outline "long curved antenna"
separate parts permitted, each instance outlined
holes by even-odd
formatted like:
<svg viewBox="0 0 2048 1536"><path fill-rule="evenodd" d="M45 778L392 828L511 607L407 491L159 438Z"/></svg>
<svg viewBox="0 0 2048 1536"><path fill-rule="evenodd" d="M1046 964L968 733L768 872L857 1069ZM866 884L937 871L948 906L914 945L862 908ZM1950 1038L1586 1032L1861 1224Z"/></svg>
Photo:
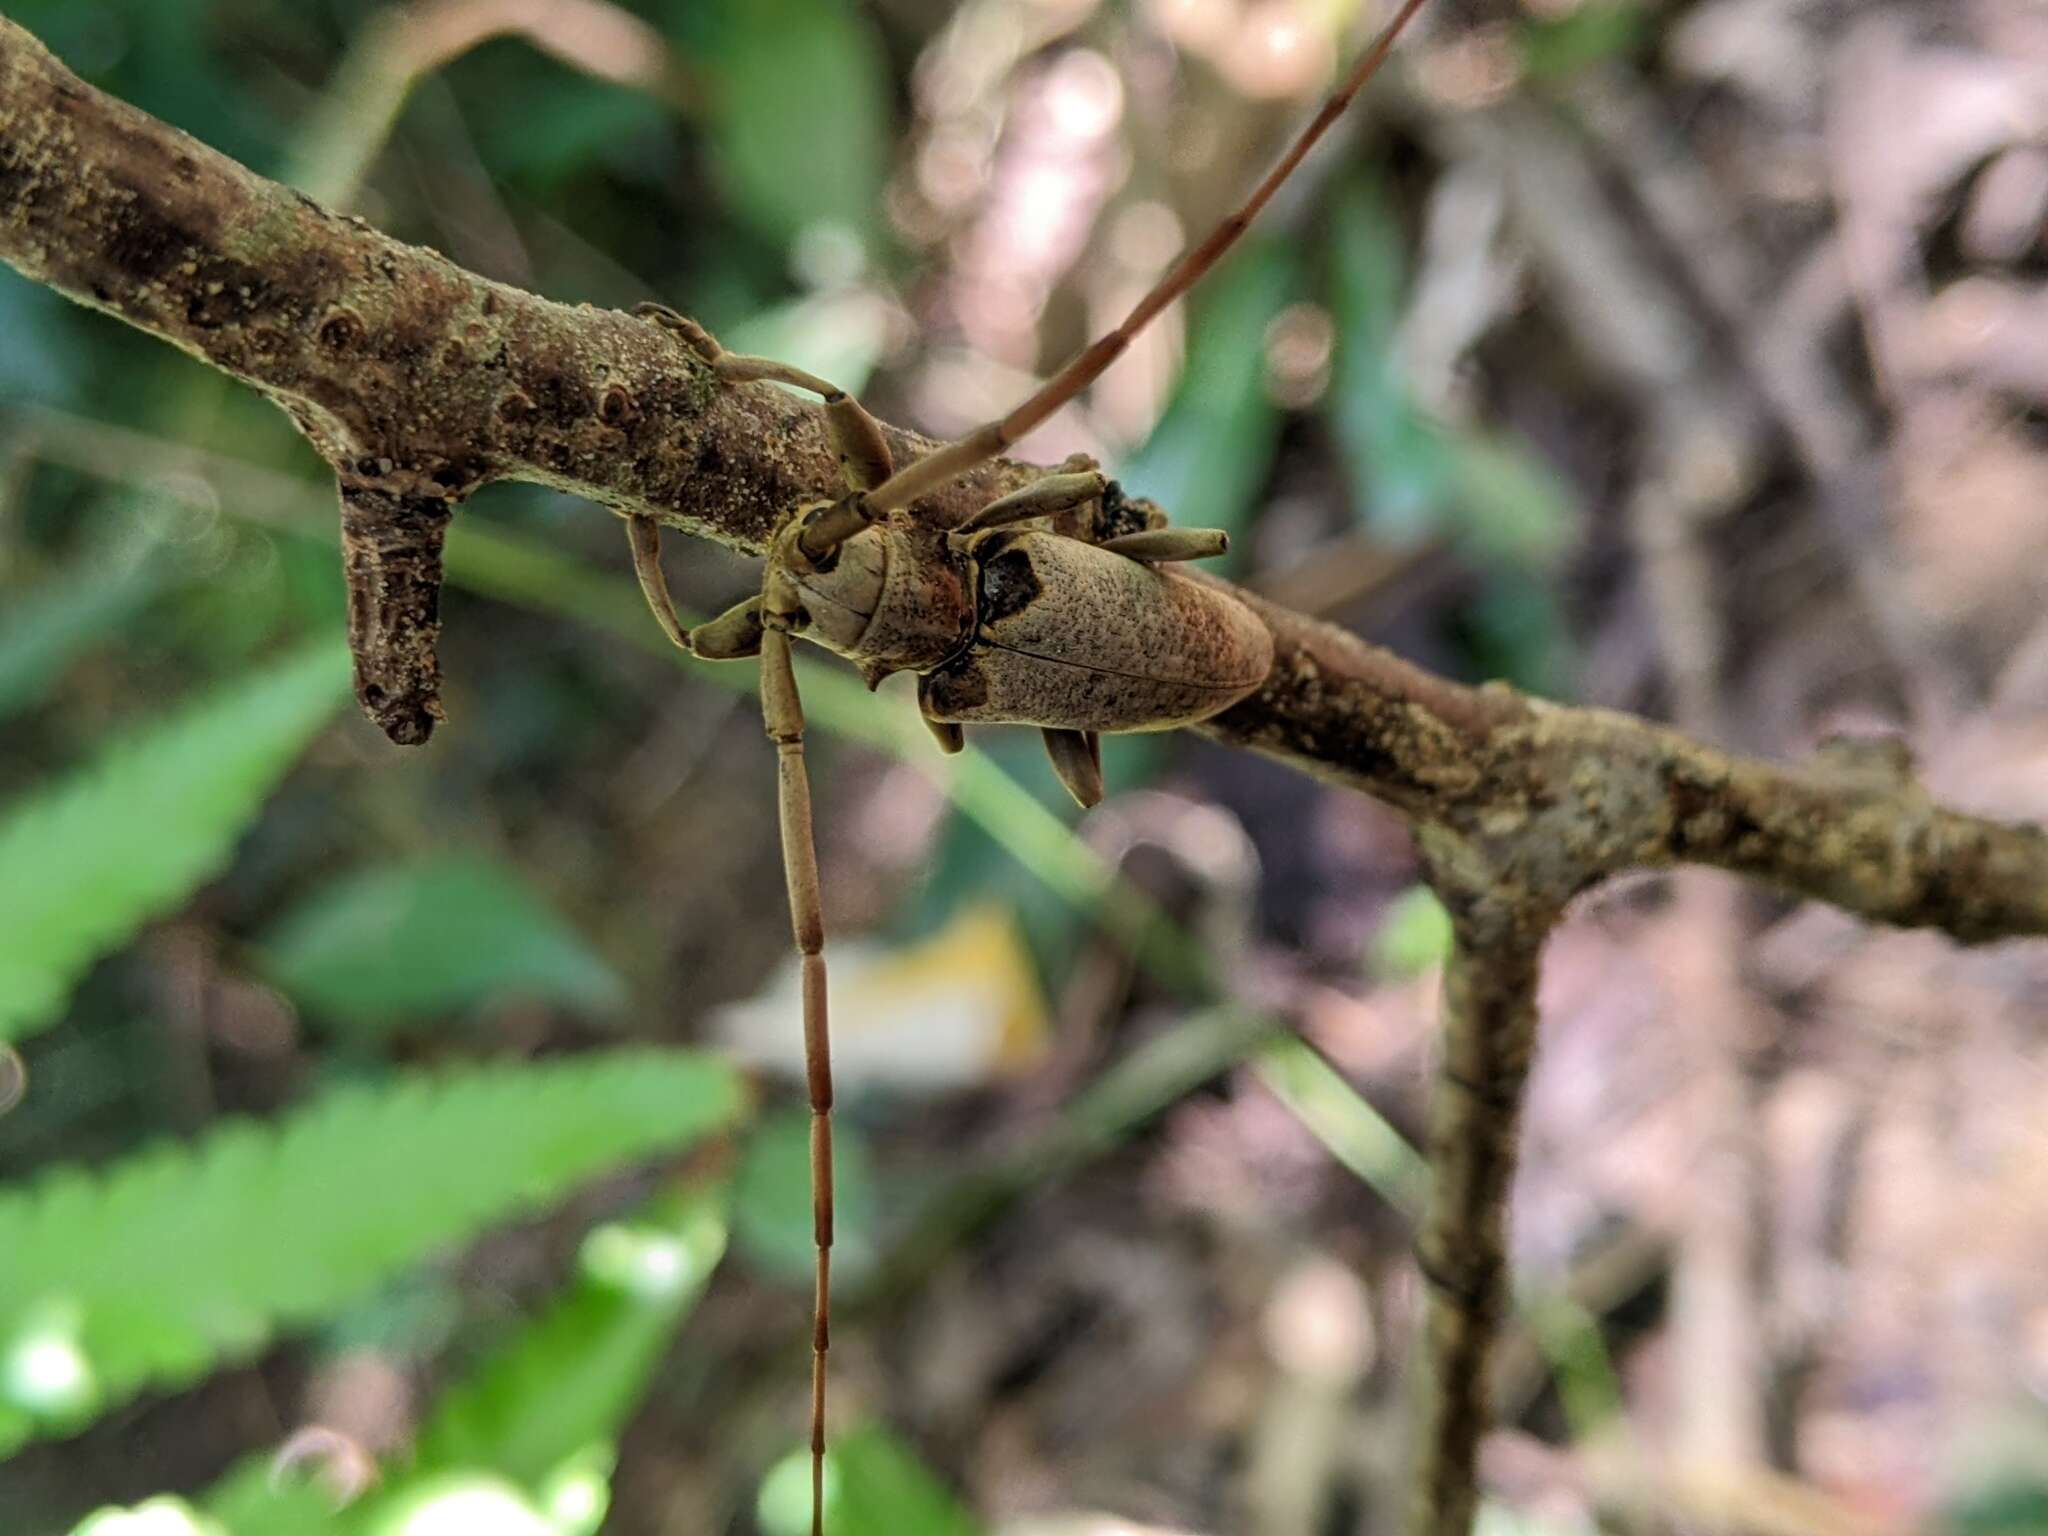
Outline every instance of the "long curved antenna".
<svg viewBox="0 0 2048 1536"><path fill-rule="evenodd" d="M1396 15L1285 153L1236 212L1224 219L1199 245L1189 248L1163 280L1143 297L1117 328L1094 342L1035 393L1009 413L903 468L861 499L870 518L878 518L940 488L1004 451L1097 379L1159 312L1192 287L1227 251L1388 56L1397 37L1424 1L1406 0Z"/></svg>
<svg viewBox="0 0 2048 1536"><path fill-rule="evenodd" d="M793 669L789 634L771 627L761 635L762 701L766 731L777 747L780 830L794 941L800 958L806 1076L811 1112L810 1154L816 1260L814 1307L811 1428L812 1536L823 1536L825 1402L830 1306L830 1252L833 1240L832 1085L822 911L803 738L804 720Z"/></svg>

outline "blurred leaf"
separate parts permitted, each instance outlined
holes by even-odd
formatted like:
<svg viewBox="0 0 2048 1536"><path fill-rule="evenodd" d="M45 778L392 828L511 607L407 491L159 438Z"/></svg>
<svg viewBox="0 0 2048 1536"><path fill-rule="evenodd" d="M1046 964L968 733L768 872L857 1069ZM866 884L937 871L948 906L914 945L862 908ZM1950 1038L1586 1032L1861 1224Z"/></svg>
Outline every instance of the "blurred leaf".
<svg viewBox="0 0 2048 1536"><path fill-rule="evenodd" d="M11 599L0 615L0 719L39 704L63 678L66 667L79 655L132 618L156 596L169 576L162 562L144 560L110 571L98 560L87 559L41 583L27 593Z"/></svg>
<svg viewBox="0 0 2048 1536"><path fill-rule="evenodd" d="M927 1095L978 1087L1036 1064L1045 1054L1050 1023L1042 990L1015 915L1005 903L972 896L932 933L891 945L864 938L833 943L831 1014L835 1088L842 1103L878 1089ZM728 1047L736 1059L800 1081L804 1074L804 1045L797 1022L801 1017L802 966L792 952L755 996L711 1010L708 1038Z"/></svg>
<svg viewBox="0 0 2048 1536"><path fill-rule="evenodd" d="M1569 545L1577 516L1576 505L1560 478L1528 449L1506 437L1470 432L1447 436L1444 448L1450 458L1450 486L1459 523L1456 531L1474 557L1541 570L1552 567Z"/></svg>
<svg viewBox="0 0 2048 1536"><path fill-rule="evenodd" d="M725 1250L727 1231L722 1195L666 1193L633 1216L597 1227L584 1239L575 1282L547 1311L444 1394L418 1435L414 1471L486 1467L537 1494L564 1464L596 1443L611 1447L630 1418L680 1321L692 1310Z"/></svg>
<svg viewBox="0 0 2048 1536"><path fill-rule="evenodd" d="M1417 885L1392 902L1373 940L1370 968L1376 978L1384 980L1407 980L1439 967L1450 957L1454 937L1449 916L1436 895L1427 886Z"/></svg>
<svg viewBox="0 0 2048 1536"><path fill-rule="evenodd" d="M8 339L0 349L0 399L32 399L60 405L74 400L79 370L66 328L77 311L51 288L22 278L10 269L0 268L0 335Z"/></svg>
<svg viewBox="0 0 2048 1536"><path fill-rule="evenodd" d="M1393 544L1410 545L1442 531L1449 472L1438 437L1415 410L1400 370L1397 338L1405 276L1399 228L1374 186L1355 180L1339 188L1332 200L1330 293L1336 336L1331 387L1327 394L1334 430L1353 483L1354 501L1370 529Z"/></svg>
<svg viewBox="0 0 2048 1536"><path fill-rule="evenodd" d="M442 1395L419 1432L408 1462L384 1469L384 1487L337 1515L331 1490L308 1471L280 1478L271 1452L250 1457L216 1485L203 1502L206 1512L239 1536L332 1536L397 1528L469 1490L486 1502L510 1498L515 1514L570 1524L563 1516L581 1511L600 1517L608 1498L613 1449L682 1320L688 1316L725 1249L726 1231L723 1192L665 1191L636 1213L594 1228L583 1241L577 1275L545 1311L513 1333Z"/></svg>
<svg viewBox="0 0 2048 1536"><path fill-rule="evenodd" d="M1159 500L1179 526L1223 528L1236 539L1246 531L1278 445L1283 415L1266 387L1264 332L1290 296L1297 272L1291 242L1253 233L1236 255L1213 273L1194 304L1188 328L1189 349L1182 375L1167 409L1145 444L1119 465L1118 478L1132 494ZM1241 546L1219 561L1204 562L1204 568L1226 572L1236 569L1244 554Z"/></svg>
<svg viewBox="0 0 2048 1536"><path fill-rule="evenodd" d="M325 886L280 919L259 941L262 970L284 990L310 1009L354 1029L374 1032L467 1009L494 998L521 997L602 1013L622 1009L627 995L621 980L578 934L527 889L516 869L467 857L444 857L357 872Z"/></svg>
<svg viewBox="0 0 2048 1536"><path fill-rule="evenodd" d="M855 395L865 388L887 341L887 313L871 294L850 290L816 294L762 310L722 334L721 341L731 351L771 357L811 372Z"/></svg>
<svg viewBox="0 0 2048 1536"><path fill-rule="evenodd" d="M1451 429L1427 416L1414 404L1403 375L1398 343L1405 280L1399 229L1370 184L1353 182L1335 199L1332 299L1338 339L1331 401L1336 432L1354 483L1355 499L1376 532L1399 543L1439 534L1453 536L1475 558L1544 566L1561 554L1573 531L1576 504L1559 477L1524 447L1504 437Z"/></svg>
<svg viewBox="0 0 2048 1536"><path fill-rule="evenodd" d="M571 179L589 175L594 164L620 143L643 143L666 130L673 109L643 92L616 82L592 79L518 42L481 48L449 71L463 109L460 119L420 110L425 103L414 103L407 132L432 144L473 130L487 163L499 179L522 181L534 196L572 195Z"/></svg>
<svg viewBox="0 0 2048 1536"><path fill-rule="evenodd" d="M790 1109L762 1116L745 1143L734 1182L733 1235L750 1260L765 1270L796 1281L813 1275L814 1249L809 1151L810 1115L806 1109ZM841 1114L834 1125L834 1271L851 1280L864 1273L877 1257L880 1208L879 1188L867 1142Z"/></svg>
<svg viewBox="0 0 2048 1536"><path fill-rule="evenodd" d="M1371 531L1392 545L1409 548L1431 537L1447 537L1486 577L1485 588L1463 619L1475 670L1541 692L1559 692L1570 650L1563 619L1548 585L1550 573L1576 532L1576 504L1562 480L1532 452L1505 435L1452 428L1427 416L1413 401L1401 372L1398 341L1405 282L1399 227L1371 183L1353 182L1334 199L1331 287L1337 338L1330 411L1359 514Z"/></svg>
<svg viewBox="0 0 2048 1536"><path fill-rule="evenodd" d="M834 1536L974 1536L983 1528L899 1440L872 1424L845 1436L828 1454L825 1506L826 1525ZM810 1473L808 1451L795 1453L778 1463L763 1481L757 1508L759 1523L766 1536L801 1536L810 1530Z"/></svg>
<svg viewBox="0 0 2048 1536"><path fill-rule="evenodd" d="M233 73L229 52L216 46L215 29L208 24L209 0L9 0L5 14L32 32L83 78L259 170L275 162L277 147L286 137L279 123L262 109L270 98Z"/></svg>
<svg viewBox="0 0 2048 1536"><path fill-rule="evenodd" d="M74 1527L71 1536L226 1536L223 1527L200 1513L183 1500L172 1496L160 1496L131 1507L108 1507L94 1512Z"/></svg>
<svg viewBox="0 0 2048 1536"><path fill-rule="evenodd" d="M239 836L298 754L346 697L349 657L339 641L330 639L260 673L231 683L152 730L103 750L97 760L13 806L0 819L0 1041L21 1038L58 1018L73 986L92 961L127 942L144 923L179 904L227 861Z"/></svg>
<svg viewBox="0 0 2048 1536"><path fill-rule="evenodd" d="M1532 78L1560 78L1587 66L1634 51L1650 34L1650 18L1638 0L1584 0L1561 16L1529 19L1520 30L1524 68Z"/></svg>
<svg viewBox="0 0 2048 1536"><path fill-rule="evenodd" d="M667 0L670 22L698 72L717 92L711 115L716 157L732 206L763 235L785 249L813 224L835 225L872 248L881 222L879 212L892 135L890 71L881 42L863 9L852 0Z"/></svg>
<svg viewBox="0 0 2048 1536"><path fill-rule="evenodd" d="M194 1144L156 1147L97 1174L62 1167L0 1197L0 1438L0 1455L38 1432L65 1429L152 1386L177 1386L260 1349L276 1331L319 1319L437 1251L621 1163L683 1147L736 1116L742 1094L732 1070L712 1058L678 1052L624 1051L546 1064L494 1065L338 1092L275 1123L228 1121Z"/></svg>

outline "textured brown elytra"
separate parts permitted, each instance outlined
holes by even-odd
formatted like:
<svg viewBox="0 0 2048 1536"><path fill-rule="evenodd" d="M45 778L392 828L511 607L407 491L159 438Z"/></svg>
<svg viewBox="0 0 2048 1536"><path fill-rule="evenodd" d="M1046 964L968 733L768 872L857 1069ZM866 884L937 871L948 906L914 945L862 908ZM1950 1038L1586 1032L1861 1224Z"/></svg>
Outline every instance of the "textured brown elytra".
<svg viewBox="0 0 2048 1536"><path fill-rule="evenodd" d="M1264 624L1237 600L1169 571L1049 533L997 530L975 536L969 548L978 581L976 642L921 679L919 701L928 718L950 723L1021 723L1086 732L1168 730L1207 718L1246 696L1264 679L1272 663L1272 639Z"/></svg>

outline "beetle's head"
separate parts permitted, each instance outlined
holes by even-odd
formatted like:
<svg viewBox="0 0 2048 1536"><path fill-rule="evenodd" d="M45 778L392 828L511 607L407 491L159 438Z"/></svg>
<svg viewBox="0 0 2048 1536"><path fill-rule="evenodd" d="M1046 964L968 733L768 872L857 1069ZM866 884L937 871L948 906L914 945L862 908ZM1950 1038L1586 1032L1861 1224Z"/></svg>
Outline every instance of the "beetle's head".
<svg viewBox="0 0 2048 1536"><path fill-rule="evenodd" d="M807 551L805 536L830 521L844 521L849 498L842 502L820 501L803 504L784 523L770 548L767 590L781 598L770 602L785 611L788 631L859 660L858 648L881 594L885 559L880 528L871 525L831 545L819 556Z"/></svg>

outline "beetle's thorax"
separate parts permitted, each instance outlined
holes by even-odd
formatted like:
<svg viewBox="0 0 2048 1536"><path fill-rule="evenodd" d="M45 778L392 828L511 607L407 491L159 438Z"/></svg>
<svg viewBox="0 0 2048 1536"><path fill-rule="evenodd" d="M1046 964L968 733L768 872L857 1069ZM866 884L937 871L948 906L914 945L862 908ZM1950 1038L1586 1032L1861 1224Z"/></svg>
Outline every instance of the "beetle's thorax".
<svg viewBox="0 0 2048 1536"><path fill-rule="evenodd" d="M785 575L798 603L791 627L796 634L854 660L871 679L895 670L927 671L958 651L973 637L974 599L965 561L951 549L944 534L913 525L877 524L847 539L822 560L806 554L799 541L804 522L832 504L801 509L780 532L769 556L772 569Z"/></svg>

